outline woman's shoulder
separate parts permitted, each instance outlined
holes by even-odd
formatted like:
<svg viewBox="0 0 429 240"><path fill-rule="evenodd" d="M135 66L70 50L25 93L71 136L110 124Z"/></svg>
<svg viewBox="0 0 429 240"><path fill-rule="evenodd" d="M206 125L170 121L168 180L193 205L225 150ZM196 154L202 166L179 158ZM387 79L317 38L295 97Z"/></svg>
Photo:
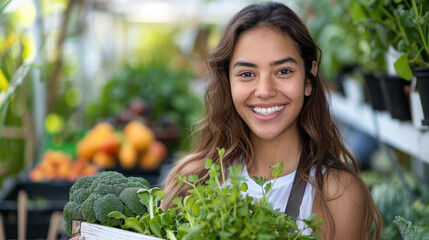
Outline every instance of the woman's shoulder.
<svg viewBox="0 0 429 240"><path fill-rule="evenodd" d="M365 215L367 212L366 205L368 194L364 191L367 191L366 186L357 174L350 173L344 170L329 168L324 175L324 178L322 194L327 207L335 224L335 239L351 239L351 236L360 236L362 235L361 231L365 231L361 227L365 221ZM322 218L326 217L319 208L322 206L316 206L317 212L322 213ZM365 238L357 238L361 240Z"/></svg>
<svg viewBox="0 0 429 240"><path fill-rule="evenodd" d="M358 174L354 174L344 170L328 167L325 172L324 177L323 191L324 195L327 199L332 198L334 199L340 197L344 194L347 195L358 195L354 197L357 197L363 193L363 187L365 187L362 182Z"/></svg>

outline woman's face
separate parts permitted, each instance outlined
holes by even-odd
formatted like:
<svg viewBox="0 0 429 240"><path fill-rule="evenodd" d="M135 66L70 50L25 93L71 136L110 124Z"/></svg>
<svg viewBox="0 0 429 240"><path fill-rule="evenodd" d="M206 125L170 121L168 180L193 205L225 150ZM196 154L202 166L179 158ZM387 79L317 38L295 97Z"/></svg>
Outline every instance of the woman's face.
<svg viewBox="0 0 429 240"><path fill-rule="evenodd" d="M262 27L243 32L239 37L229 67L229 73L231 92L234 105L238 113L252 131L252 137L255 137L267 140L271 140L297 129L297 118L303 106L304 97L311 95L311 84L305 82L305 76L304 63L301 57L294 41L284 34L270 28ZM313 74L317 68L317 64L313 64Z"/></svg>

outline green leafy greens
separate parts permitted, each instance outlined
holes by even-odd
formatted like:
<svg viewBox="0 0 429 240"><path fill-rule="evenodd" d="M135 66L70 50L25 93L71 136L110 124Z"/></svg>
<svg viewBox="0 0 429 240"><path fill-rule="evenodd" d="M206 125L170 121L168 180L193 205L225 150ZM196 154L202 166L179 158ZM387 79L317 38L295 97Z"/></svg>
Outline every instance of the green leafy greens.
<svg viewBox="0 0 429 240"><path fill-rule="evenodd" d="M260 240L271 239L292 239L296 240L321 239L317 235L323 220L314 220L315 215L302 221L306 224L306 228L313 229L309 235L302 234L305 229L299 229L294 219L290 218L284 213L275 209L268 201L273 185L282 172L283 163L271 166L273 181L267 183L267 178L255 177L256 182L262 187L263 197L259 200L245 194L248 187L240 173L243 165L229 166L229 183L226 185L226 177L222 161L225 150L218 148L219 160L219 165L211 159L206 160L205 168L209 174L209 179L202 183L197 175L182 176L176 175L179 184L186 184L192 187L188 196L175 198L172 203L177 207L164 211L157 206L166 194L159 188L141 189L137 192L141 202L148 210L143 216L129 217L119 212L112 212L108 216L121 220L121 228L172 240L181 239L187 240L222 239L256 239Z"/></svg>

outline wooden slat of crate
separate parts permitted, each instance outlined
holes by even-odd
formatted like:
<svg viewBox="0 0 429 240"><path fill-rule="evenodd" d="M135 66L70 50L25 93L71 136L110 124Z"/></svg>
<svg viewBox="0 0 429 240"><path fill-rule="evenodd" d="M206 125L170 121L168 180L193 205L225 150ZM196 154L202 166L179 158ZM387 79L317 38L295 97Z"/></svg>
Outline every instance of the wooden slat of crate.
<svg viewBox="0 0 429 240"><path fill-rule="evenodd" d="M163 239L151 236L141 234L116 228L104 226L97 224L92 224L85 222L80 222L80 235L84 237L87 240L163 240Z"/></svg>

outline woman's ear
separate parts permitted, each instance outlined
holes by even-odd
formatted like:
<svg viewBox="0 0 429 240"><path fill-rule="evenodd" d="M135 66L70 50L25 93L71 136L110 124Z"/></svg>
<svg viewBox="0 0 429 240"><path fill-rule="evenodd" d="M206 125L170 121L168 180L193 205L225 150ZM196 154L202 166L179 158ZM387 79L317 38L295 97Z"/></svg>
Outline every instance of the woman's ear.
<svg viewBox="0 0 429 240"><path fill-rule="evenodd" d="M318 70L318 65L316 61L313 61L312 64L312 69L310 70L314 77L316 77Z"/></svg>
<svg viewBox="0 0 429 240"><path fill-rule="evenodd" d="M305 92L305 96L307 96L307 97L311 95L312 91L312 85L311 81L307 79L306 81ZM316 61L313 61L312 63L312 67L310 71L313 76L316 77L318 69L318 66Z"/></svg>

